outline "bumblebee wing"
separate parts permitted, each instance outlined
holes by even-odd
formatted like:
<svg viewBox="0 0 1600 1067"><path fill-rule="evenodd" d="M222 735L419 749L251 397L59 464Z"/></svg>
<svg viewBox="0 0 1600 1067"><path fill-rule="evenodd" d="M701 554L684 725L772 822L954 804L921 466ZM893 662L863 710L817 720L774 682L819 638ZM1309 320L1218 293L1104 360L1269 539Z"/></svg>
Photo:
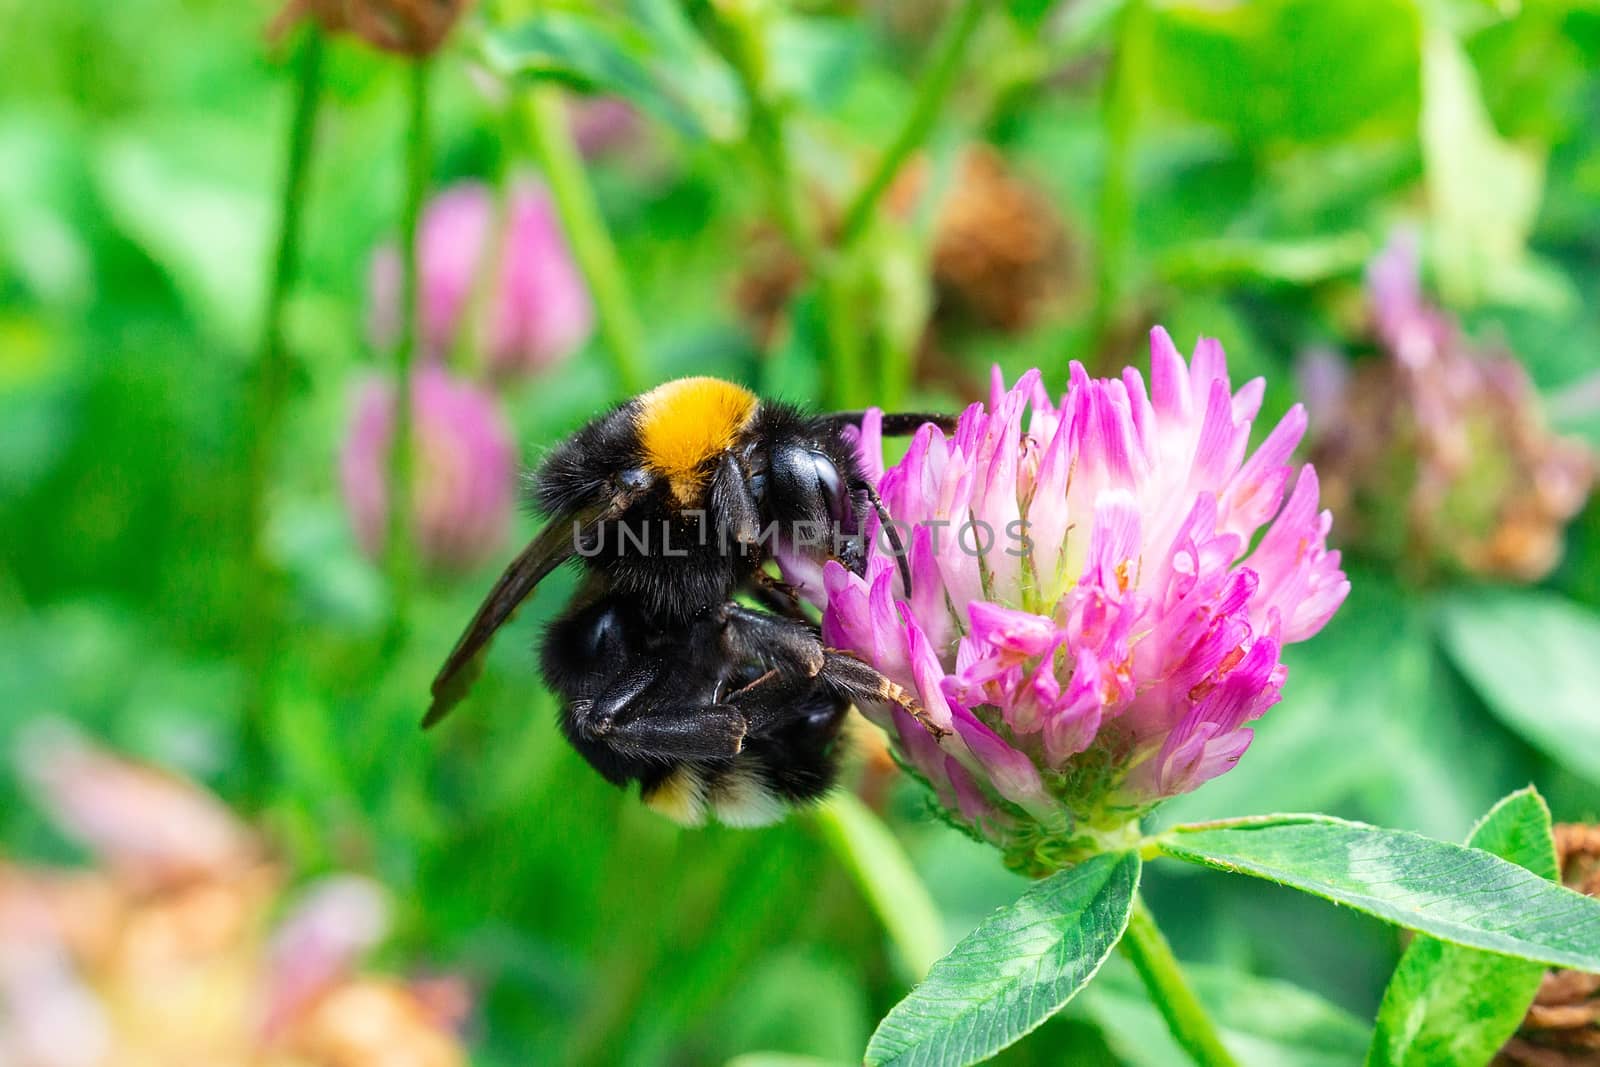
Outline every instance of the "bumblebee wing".
<svg viewBox="0 0 1600 1067"><path fill-rule="evenodd" d="M431 685L431 703L422 723L424 729L434 726L464 699L482 672L486 651L496 631L507 622L544 577L575 554L577 541L601 522L621 512L626 502L619 500L608 505L594 507L575 515L552 520L522 551L499 578L457 642Z"/></svg>

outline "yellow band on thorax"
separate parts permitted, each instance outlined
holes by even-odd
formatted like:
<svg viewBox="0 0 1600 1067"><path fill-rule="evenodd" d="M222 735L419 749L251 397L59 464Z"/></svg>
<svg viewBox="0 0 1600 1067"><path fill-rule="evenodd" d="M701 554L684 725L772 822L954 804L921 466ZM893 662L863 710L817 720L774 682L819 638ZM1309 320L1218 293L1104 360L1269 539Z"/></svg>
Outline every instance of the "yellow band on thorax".
<svg viewBox="0 0 1600 1067"><path fill-rule="evenodd" d="M687 505L697 502L705 483L705 460L732 447L757 410L758 400L754 394L738 385L710 377L691 377L668 382L640 396L636 424L646 469L668 480L677 502Z"/></svg>

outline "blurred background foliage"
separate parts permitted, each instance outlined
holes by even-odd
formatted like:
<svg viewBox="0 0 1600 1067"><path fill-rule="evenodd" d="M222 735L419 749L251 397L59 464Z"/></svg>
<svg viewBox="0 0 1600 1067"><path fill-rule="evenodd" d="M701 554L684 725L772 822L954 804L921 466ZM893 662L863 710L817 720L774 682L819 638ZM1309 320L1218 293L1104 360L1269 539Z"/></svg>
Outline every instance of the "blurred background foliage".
<svg viewBox="0 0 1600 1067"><path fill-rule="evenodd" d="M384 951L393 967L460 973L476 990L469 1040L481 1063L856 1063L872 1027L913 976L811 817L762 831L678 830L605 784L560 741L529 650L571 579L556 577L499 642L469 710L432 735L415 729L429 679L500 562L421 581L406 599L361 552L341 502L337 460L359 378L389 358L368 339L367 276L373 249L396 235L406 186L407 63L345 36L330 38L302 210L304 255L283 312L290 377L271 440L259 440L259 358L302 29L268 43L269 7L210 0L0 2L0 748L35 717L65 716L119 751L196 778L256 820L298 878L342 868L372 874L395 894L398 932ZM1398 227L1420 236L1429 292L1482 347L1514 354L1534 386L1519 416L1600 445L1600 10L1592 0L1085 0L550 4L506 0L471 14L431 64L429 187L539 174L523 97L554 92L579 131L594 100L627 103L585 162L643 337L628 383L604 328L562 364L498 391L525 462L629 389L687 373L716 373L795 400L947 409L985 395L990 364L1063 382L1070 358L1101 374L1141 360L1148 326L1222 338L1238 379L1267 376L1266 427L1295 399L1306 352L1334 352L1345 372L1388 359L1372 331L1362 272ZM1290 653L1291 681L1239 769L1162 811L1168 819L1316 808L1459 841L1497 796L1535 781L1561 821L1600 818L1600 505L1551 520L1561 562L1532 582L1351 543L1335 523L1355 589L1326 633ZM1208 963L1201 986L1266 1063L1351 1063L1401 945L1386 927L1270 887L1160 866L1147 873L1147 893L1185 958ZM1018 888L992 855L927 817L919 797L862 756L851 776L905 845L941 911L947 945ZM1137 986L1115 971L1076 1007L1006 1054L1004 1062L1173 1063L1177 1056L1116 1035L1156 1030ZM911 153L862 215L852 198L907 122L952 32L968 35ZM0 780L0 846L12 858L66 862L73 854L8 777ZM1475 438L1467 479L1510 448L1492 432ZM1405 484L1372 506L1405 512Z"/></svg>

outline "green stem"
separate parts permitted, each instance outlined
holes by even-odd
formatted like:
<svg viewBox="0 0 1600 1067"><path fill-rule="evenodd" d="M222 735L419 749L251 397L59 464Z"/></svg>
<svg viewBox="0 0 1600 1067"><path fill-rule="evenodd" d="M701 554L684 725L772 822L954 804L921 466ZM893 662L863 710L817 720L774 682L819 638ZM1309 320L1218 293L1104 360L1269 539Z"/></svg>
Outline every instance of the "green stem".
<svg viewBox="0 0 1600 1067"><path fill-rule="evenodd" d="M280 577L265 545L268 492L293 370L285 338L285 309L299 261L303 205L323 84L324 39L315 27L307 28L297 61L296 91L281 189L278 237L271 266L252 401L251 436L247 487L251 562L257 602L246 623L250 630L244 643L248 677L241 738L242 758L248 779L255 779L267 760L268 709L271 699L271 668L282 633L285 595Z"/></svg>
<svg viewBox="0 0 1600 1067"><path fill-rule="evenodd" d="M419 345L420 280L418 234L428 185L430 161L429 111L430 63L421 57L411 64L406 154L406 176L400 234L402 269L399 336L394 355L395 379L394 433L389 468L387 559L396 623L403 628L408 612L414 567L411 539L411 517L414 429L412 393L412 374Z"/></svg>
<svg viewBox="0 0 1600 1067"><path fill-rule="evenodd" d="M324 45L321 33L314 27L307 28L298 61L296 94L280 201L280 228L270 277L260 354L259 413L274 428L281 411L291 371L284 336L284 311L298 265L300 252L302 208L321 94Z"/></svg>
<svg viewBox="0 0 1600 1067"><path fill-rule="evenodd" d="M1184 978L1178 961L1141 896L1136 896L1128 927L1120 946L1136 968L1154 1004L1163 1016L1174 1037L1199 1067L1236 1067L1235 1060L1223 1044L1214 1024Z"/></svg>
<svg viewBox="0 0 1600 1067"><path fill-rule="evenodd" d="M892 141L845 210L837 244L837 259L844 265L851 263L851 252L870 227L882 200L913 153L924 144L963 67L968 48L984 12L987 0L964 0L945 24L916 88L913 104ZM909 353L897 349L898 341L878 331L875 345L863 345L856 322L860 302L850 299L854 291L843 278L823 279L830 338L842 336L850 342L848 348L835 344L830 352L829 401L833 406L858 407L871 403L895 405L909 371ZM839 292L828 293L828 285Z"/></svg>
<svg viewBox="0 0 1600 1067"><path fill-rule="evenodd" d="M935 905L900 844L875 813L853 794L839 789L813 810L812 817L827 844L856 882L896 949L906 978L911 984L921 980L947 949L943 922Z"/></svg>
<svg viewBox="0 0 1600 1067"><path fill-rule="evenodd" d="M750 137L766 183L771 206L781 229L817 285L825 339L823 401L828 407L847 407L860 390L851 388L852 382L871 387L862 365L864 346L842 258L828 249L807 207L805 190L790 152L786 112L776 97L769 76L770 65L760 19L721 12L708 15L708 38L736 74L749 106Z"/></svg>
<svg viewBox="0 0 1600 1067"><path fill-rule="evenodd" d="M852 201L845 214L839 244L847 248L859 238L871 221L879 202L911 154L924 142L960 71L967 47L979 22L985 6L984 0L962 0L961 5L944 27L931 60L919 83L914 104L893 141Z"/></svg>
<svg viewBox="0 0 1600 1067"><path fill-rule="evenodd" d="M779 225L809 271L820 276L826 271L823 242L806 207L805 193L790 152L785 108L776 97L769 75L770 65L760 19L748 16L738 17L720 11L714 18L710 40L738 77L748 105L750 137L765 176L769 197Z"/></svg>
<svg viewBox="0 0 1600 1067"><path fill-rule="evenodd" d="M837 268L829 267L820 271L817 276L827 350L824 354L823 399L825 406L834 409L864 408L871 405L872 374L866 364L866 344L861 332L853 291Z"/></svg>
<svg viewBox="0 0 1600 1067"><path fill-rule="evenodd" d="M1096 299L1092 317L1092 355L1098 360L1119 322L1125 289L1134 209L1131 170L1137 104L1128 70L1127 43L1131 39L1130 24L1138 15L1138 2L1131 2L1116 16L1112 62L1103 90L1102 117L1105 140L1105 160L1098 206L1098 246L1096 250Z"/></svg>
<svg viewBox="0 0 1600 1067"><path fill-rule="evenodd" d="M576 260L588 283L596 307L600 328L620 387L631 396L645 389L643 332L614 243L604 221L570 130L560 91L551 86L534 86L523 94L523 122L529 146L544 173L557 212Z"/></svg>

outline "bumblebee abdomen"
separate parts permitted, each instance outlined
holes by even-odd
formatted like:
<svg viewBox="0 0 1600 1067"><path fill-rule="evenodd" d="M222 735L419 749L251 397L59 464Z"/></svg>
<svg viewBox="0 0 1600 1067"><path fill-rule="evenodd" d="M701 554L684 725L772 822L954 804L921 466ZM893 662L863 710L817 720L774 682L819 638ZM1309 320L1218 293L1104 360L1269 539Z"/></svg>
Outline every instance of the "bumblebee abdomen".
<svg viewBox="0 0 1600 1067"><path fill-rule="evenodd" d="M747 737L743 751L731 760L681 764L641 777L641 799L652 809L684 825L699 826L712 819L724 825L741 828L764 827L780 820L793 808L820 800L837 781L841 750L840 731L849 709L848 702L819 689L796 701L793 720L772 735Z"/></svg>
<svg viewBox="0 0 1600 1067"><path fill-rule="evenodd" d="M735 828L755 828L779 822L794 807L819 800L832 786L837 776L838 756L831 745L819 751L770 749L766 752L742 754L731 761L708 764L679 764L665 773L641 779L640 799L653 810L685 826L703 826L710 820Z"/></svg>

